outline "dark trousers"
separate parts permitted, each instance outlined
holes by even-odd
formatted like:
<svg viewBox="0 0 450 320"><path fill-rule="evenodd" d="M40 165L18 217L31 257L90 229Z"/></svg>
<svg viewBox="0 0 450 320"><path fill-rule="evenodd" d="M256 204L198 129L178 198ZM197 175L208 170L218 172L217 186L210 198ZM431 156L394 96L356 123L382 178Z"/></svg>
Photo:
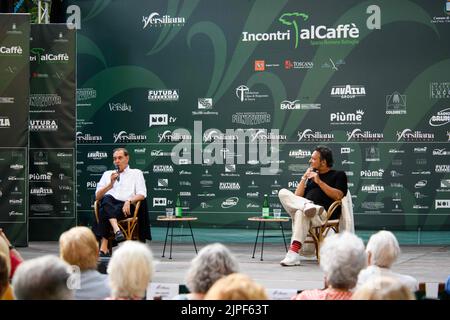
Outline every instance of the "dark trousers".
<svg viewBox="0 0 450 320"><path fill-rule="evenodd" d="M99 237L108 238L112 231L112 227L109 220L113 218L119 221L127 218L122 211L123 206L124 202L116 199L110 195L106 195L100 200L99 213L99 223L95 226L94 224L94 233ZM131 204L130 209L131 214L133 214L135 207Z"/></svg>

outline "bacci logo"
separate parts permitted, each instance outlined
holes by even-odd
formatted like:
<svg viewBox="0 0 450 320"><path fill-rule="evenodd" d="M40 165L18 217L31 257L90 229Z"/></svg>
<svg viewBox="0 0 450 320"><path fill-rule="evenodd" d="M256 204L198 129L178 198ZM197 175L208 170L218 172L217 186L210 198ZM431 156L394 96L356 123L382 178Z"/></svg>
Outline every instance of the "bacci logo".
<svg viewBox="0 0 450 320"><path fill-rule="evenodd" d="M43 48L31 48L30 62L35 62L42 63L40 62L55 63L67 63L69 60L69 55L66 53L45 53L45 49Z"/></svg>

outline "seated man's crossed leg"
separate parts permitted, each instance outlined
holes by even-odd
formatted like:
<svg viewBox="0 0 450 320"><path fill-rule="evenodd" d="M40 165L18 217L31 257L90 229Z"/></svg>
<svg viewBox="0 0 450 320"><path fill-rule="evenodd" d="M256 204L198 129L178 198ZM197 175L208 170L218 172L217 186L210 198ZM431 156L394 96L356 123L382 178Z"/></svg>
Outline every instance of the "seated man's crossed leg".
<svg viewBox="0 0 450 320"><path fill-rule="evenodd" d="M126 240L123 234L118 225L118 221L122 220L128 217L123 213L123 206L124 202L117 200L113 197L108 194L101 199L99 211L99 219L100 221L98 230L101 236L100 254L105 255L108 251L108 237L110 234L110 228L111 226L115 236L115 241L120 242Z"/></svg>
<svg viewBox="0 0 450 320"><path fill-rule="evenodd" d="M279 263L283 266L295 266L300 265L300 257L299 252L307 236L311 226L320 226L326 218L326 212L323 206L316 205L311 201L302 197L297 196L287 189L281 189L278 194L281 203L286 211L290 216L292 220L292 235L290 247L284 259Z"/></svg>

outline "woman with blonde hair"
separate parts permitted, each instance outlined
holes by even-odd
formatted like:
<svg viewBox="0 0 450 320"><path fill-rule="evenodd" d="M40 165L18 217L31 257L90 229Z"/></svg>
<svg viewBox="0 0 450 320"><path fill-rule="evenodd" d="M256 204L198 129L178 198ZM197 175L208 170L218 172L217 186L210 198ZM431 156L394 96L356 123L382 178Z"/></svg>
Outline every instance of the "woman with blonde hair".
<svg viewBox="0 0 450 320"><path fill-rule="evenodd" d="M205 296L204 300L268 300L268 297L265 288L254 281L248 276L240 273L233 273L216 281L208 291Z"/></svg>
<svg viewBox="0 0 450 320"><path fill-rule="evenodd" d="M104 299L110 296L110 290L107 276L97 271L97 267L99 251L98 243L94 234L89 228L80 226L72 228L61 235L59 239L60 251L60 258L69 264L80 272L80 281L74 291L74 296L76 300Z"/></svg>

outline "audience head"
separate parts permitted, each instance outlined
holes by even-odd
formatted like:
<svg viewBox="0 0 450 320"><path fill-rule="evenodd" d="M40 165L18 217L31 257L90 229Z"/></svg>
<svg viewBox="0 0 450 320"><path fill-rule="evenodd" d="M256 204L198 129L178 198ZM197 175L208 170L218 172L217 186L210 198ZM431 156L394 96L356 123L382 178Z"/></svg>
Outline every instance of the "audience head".
<svg viewBox="0 0 450 320"><path fill-rule="evenodd" d="M206 246L199 251L197 256L192 261L186 277L186 285L190 292L203 294L207 292L212 285L220 278L227 275L238 271L239 267L236 259L227 247L219 243L215 243Z"/></svg>
<svg viewBox="0 0 450 320"><path fill-rule="evenodd" d="M9 260L9 257L5 256L4 253L0 252L0 299L6 291L9 285L9 273L7 265L7 260Z"/></svg>
<svg viewBox="0 0 450 320"><path fill-rule="evenodd" d="M258 284L246 275L238 273L233 273L218 280L212 285L205 296L205 300L267 300L268 298L264 287Z"/></svg>
<svg viewBox="0 0 450 320"><path fill-rule="evenodd" d="M81 271L97 268L98 253L99 251L98 243L94 234L88 227L74 227L62 234L59 239L60 251L60 257L69 264L78 266Z"/></svg>
<svg viewBox="0 0 450 320"><path fill-rule="evenodd" d="M25 261L19 265L14 275L12 282L15 297L20 300L65 300L73 298L73 294L68 285L71 274L69 265L55 256L49 255Z"/></svg>
<svg viewBox="0 0 450 320"><path fill-rule="evenodd" d="M2 238L4 237L0 237L0 254L3 254L6 258L7 256L6 262L6 266L8 273L8 279L11 271L10 251L7 242Z"/></svg>
<svg viewBox="0 0 450 320"><path fill-rule="evenodd" d="M128 298L133 299L145 297L147 287L152 278L154 269L153 264L153 256L149 247L142 243L135 241L127 241L117 248L113 253L107 269L109 276L112 298Z"/></svg>
<svg viewBox="0 0 450 320"><path fill-rule="evenodd" d="M367 244L366 251L368 256L369 264L374 265L385 268L390 268L400 254L400 249L399 244L396 238L392 232L383 230L372 235L369 240Z"/></svg>
<svg viewBox="0 0 450 320"><path fill-rule="evenodd" d="M355 235L347 232L344 232L326 237L320 251L320 265L324 272L328 286L339 289L348 290L352 289L356 284L360 270L366 266L366 256L363 241Z"/></svg>
<svg viewBox="0 0 450 320"><path fill-rule="evenodd" d="M415 300L415 296L408 287L399 280L391 277L379 276L380 277L375 277L369 280L356 290L352 297L353 300Z"/></svg>

